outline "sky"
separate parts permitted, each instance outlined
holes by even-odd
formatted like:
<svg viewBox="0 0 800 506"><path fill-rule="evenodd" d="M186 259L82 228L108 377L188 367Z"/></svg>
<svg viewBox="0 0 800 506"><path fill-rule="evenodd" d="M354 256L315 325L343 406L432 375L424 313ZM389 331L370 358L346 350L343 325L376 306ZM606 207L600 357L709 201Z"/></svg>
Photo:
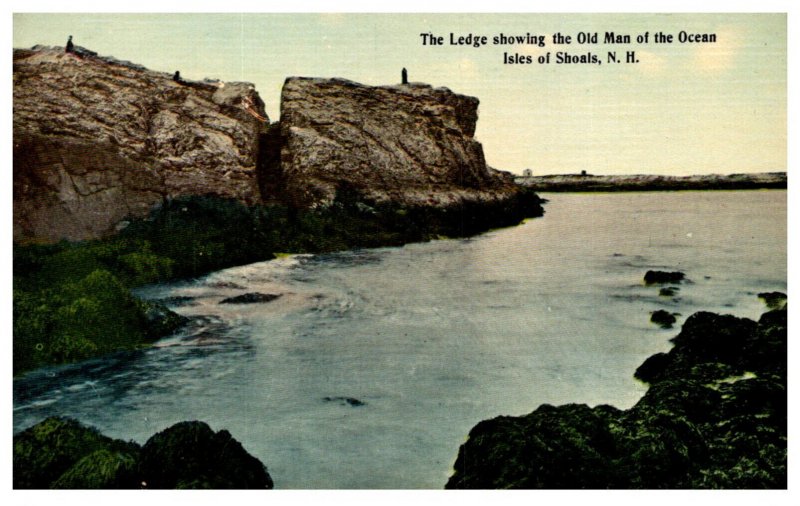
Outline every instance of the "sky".
<svg viewBox="0 0 800 506"><path fill-rule="evenodd" d="M76 44L105 55L145 65L149 69L173 73L177 69L186 80L207 78L255 83L272 121L279 119L280 88L287 76L341 77L369 85L398 84L401 68L407 67L410 81L423 82L481 99L476 137L482 144L488 165L520 174L527 167L535 174L587 172L595 174L691 174L781 171L787 170L787 18L785 14L525 14L359 14L337 13L278 14L236 13L204 14L82 14L14 13L13 18L13 48L25 48L38 44L63 46L70 34ZM492 37L501 34L545 36L545 47L527 44L493 45ZM603 64L555 64L558 51L575 55L596 54ZM716 43L682 43L677 40L679 32L716 34ZM455 38L472 34L488 36L488 45L451 45L450 34ZM605 32L631 35L631 44L603 44ZM504 53L531 56L532 64L504 64ZM608 63L609 50L624 62L626 51L634 51L639 63ZM441 46L423 45L422 32L445 38ZM574 37L572 44L553 45L552 36L557 32ZM577 43L578 33L597 34L599 43ZM672 44L653 42L656 31L675 36ZM636 43L636 36L648 33L648 43ZM551 63L539 65L538 61L549 53Z"/></svg>

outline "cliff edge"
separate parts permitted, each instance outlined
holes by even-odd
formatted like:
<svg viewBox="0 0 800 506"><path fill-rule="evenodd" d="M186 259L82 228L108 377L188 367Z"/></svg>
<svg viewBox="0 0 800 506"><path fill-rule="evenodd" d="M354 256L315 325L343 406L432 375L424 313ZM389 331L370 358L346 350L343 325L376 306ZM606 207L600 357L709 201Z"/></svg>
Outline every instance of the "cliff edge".
<svg viewBox="0 0 800 506"><path fill-rule="evenodd" d="M418 83L389 86L367 86L342 79L287 78L281 95L281 121L271 124L253 84L187 80L78 48L67 54L61 48L37 46L29 50L16 49L13 56L14 214L14 241L22 242L73 241L108 237L172 199L205 195L238 201L248 206L277 204L296 209L328 208L340 196L368 204L459 212L467 208L479 213L485 205L498 220L486 219L486 228L510 224L508 215L541 215L538 199L532 209L524 210L524 190L515 185L512 176L487 167L481 144L474 139L479 99Z"/></svg>
<svg viewBox="0 0 800 506"><path fill-rule="evenodd" d="M86 240L112 234L124 219L144 216L165 199L190 195L212 195L253 204L260 200L256 178L258 136L268 120L261 101L252 84L175 80L171 74L150 71L138 65L100 56L78 47L75 53L66 53L60 48L37 46L30 50L13 50L14 240Z"/></svg>
<svg viewBox="0 0 800 506"><path fill-rule="evenodd" d="M447 89L416 83L391 86L367 86L347 80L291 77L285 81L281 98L280 135L282 139L279 164L274 167L276 179L282 180L285 199L294 205L304 207L328 204L334 200L337 190L343 186L356 191L367 200L374 202L390 201L409 206L445 206L466 202L494 201L508 197L516 191L511 178L487 167L481 144L474 139L479 102L477 98L457 94Z"/></svg>

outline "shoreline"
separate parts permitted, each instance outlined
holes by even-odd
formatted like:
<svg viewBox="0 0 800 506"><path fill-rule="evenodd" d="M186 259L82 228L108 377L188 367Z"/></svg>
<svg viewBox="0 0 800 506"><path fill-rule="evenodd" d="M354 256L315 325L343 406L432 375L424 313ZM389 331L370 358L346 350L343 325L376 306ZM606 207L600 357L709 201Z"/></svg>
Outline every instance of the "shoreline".
<svg viewBox="0 0 800 506"><path fill-rule="evenodd" d="M543 201L529 189L519 188L509 198L492 202L465 201L455 205L409 207L396 204L367 202L358 195L343 195L328 207L314 210L301 210L275 205L249 207L227 199L196 197L174 199L141 220L133 220L116 236L84 242L62 242L54 244L14 244L13 288L14 376L46 366L77 362L121 351L145 347L177 330L187 321L161 304L143 301L131 293L131 289L145 285L192 278L226 268L275 258L278 253L322 253L424 242L440 237L470 237L497 228L519 225L523 220L544 215Z"/></svg>
<svg viewBox="0 0 800 506"><path fill-rule="evenodd" d="M672 341L670 352L653 354L636 369L634 377L648 385L647 393L630 409L622 410L607 404L590 407L585 404L542 405L523 416L500 416L477 423L470 431L467 441L460 447L446 489L787 489L787 311L785 293L759 293L768 308L757 321L725 314L698 311L688 318Z"/></svg>
<svg viewBox="0 0 800 506"><path fill-rule="evenodd" d="M635 175L608 175L574 174L532 176L515 176L515 181L518 185L539 192L602 192L606 193L640 191L698 191L777 189L788 189L787 172L769 172L765 173L719 175L668 176L639 174Z"/></svg>

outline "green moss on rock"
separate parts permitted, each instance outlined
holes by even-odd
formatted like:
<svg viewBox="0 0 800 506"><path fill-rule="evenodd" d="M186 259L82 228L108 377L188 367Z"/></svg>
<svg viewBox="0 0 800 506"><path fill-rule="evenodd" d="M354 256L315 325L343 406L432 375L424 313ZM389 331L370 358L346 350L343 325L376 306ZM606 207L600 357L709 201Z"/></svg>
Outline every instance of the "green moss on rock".
<svg viewBox="0 0 800 506"><path fill-rule="evenodd" d="M636 370L636 376L651 386L635 407L623 412L607 406L544 406L523 417L503 417L477 424L461 447L447 488L787 488L786 310L766 312L758 321L699 312L687 319L670 352L653 355Z"/></svg>
<svg viewBox="0 0 800 506"><path fill-rule="evenodd" d="M248 488L272 488L273 484L265 466L256 458L251 455L225 430L214 433L207 424L200 422L181 422L151 437L143 447L135 443L112 439L102 435L95 429L68 418L50 417L14 436L13 467L13 486L18 489L40 489L55 488L78 489L181 488L243 489Z"/></svg>

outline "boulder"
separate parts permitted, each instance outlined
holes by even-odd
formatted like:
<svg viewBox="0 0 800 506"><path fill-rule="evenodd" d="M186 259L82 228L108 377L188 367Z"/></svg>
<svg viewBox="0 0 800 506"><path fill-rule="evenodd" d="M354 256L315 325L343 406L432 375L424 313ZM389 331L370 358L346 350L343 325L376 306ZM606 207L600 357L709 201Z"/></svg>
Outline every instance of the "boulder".
<svg viewBox="0 0 800 506"><path fill-rule="evenodd" d="M656 310L651 315L650 321L658 325L662 328L672 328L672 326L676 321L677 313L671 313L664 310Z"/></svg>
<svg viewBox="0 0 800 506"><path fill-rule="evenodd" d="M128 443L103 436L95 429L87 427L72 419L59 417L50 417L14 436L13 445L13 485L15 489L76 488L131 488L138 485L132 471L132 463L138 458L139 447L134 443Z"/></svg>
<svg viewBox="0 0 800 506"><path fill-rule="evenodd" d="M185 317L174 312L158 301L144 301L139 301L144 310L145 324L144 328L147 336L153 340L169 335L184 325L189 322L189 318Z"/></svg>
<svg viewBox="0 0 800 506"><path fill-rule="evenodd" d="M769 292L759 293L758 297L763 300L769 309L782 309L785 305L787 301L787 295L784 293L775 291L773 292Z"/></svg>
<svg viewBox="0 0 800 506"><path fill-rule="evenodd" d="M663 271L648 270L643 278L646 285L655 284L679 283L685 279L685 273L678 271L671 272Z"/></svg>
<svg viewBox="0 0 800 506"><path fill-rule="evenodd" d="M151 437L142 448L139 463L139 473L146 487L151 489L180 488L246 489L273 488L273 483L265 466L256 458L251 455L225 429L215 433L206 423L195 421L178 423Z"/></svg>
<svg viewBox="0 0 800 506"><path fill-rule="evenodd" d="M273 488L272 480L263 464L244 450L240 443L224 430L215 433L203 422L181 422L151 437L143 447L135 443L112 439L102 435L95 429L68 418L50 417L14 436L13 467L13 485L15 489L42 489L51 488L76 489L184 488Z"/></svg>

